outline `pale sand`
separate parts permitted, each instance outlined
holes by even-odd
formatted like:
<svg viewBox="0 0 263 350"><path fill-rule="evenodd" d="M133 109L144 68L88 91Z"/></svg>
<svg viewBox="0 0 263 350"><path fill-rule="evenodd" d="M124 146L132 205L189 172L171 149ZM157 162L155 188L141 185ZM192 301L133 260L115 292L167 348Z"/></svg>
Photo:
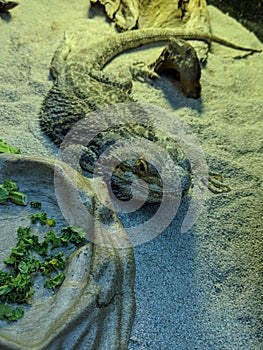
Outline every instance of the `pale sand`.
<svg viewBox="0 0 263 350"><path fill-rule="evenodd" d="M137 270L136 283L137 312L129 349L174 350L210 349L245 350L261 349L262 335L260 328L262 285L262 156L263 104L262 53L239 59L234 57L244 54L213 44L206 68L202 72L202 100L187 99L174 89L171 82L164 78L151 87L137 81L134 85L134 94L141 102L158 103L189 124L200 142L210 167L224 174L226 181L233 190L229 193L217 196L211 194L193 229L183 234L178 233L175 222L151 242L135 248ZM2 15L0 33L0 75L1 79L0 102L1 138L12 145L21 149L22 153L55 156L55 148L40 131L38 124L38 112L42 101L52 84L49 78L49 64L55 49L62 38L65 30L79 33L85 31L90 37L89 42L95 41L106 33L114 32L114 28L101 13L88 19L88 1L73 2L68 0L46 1L30 1L20 0L20 5L12 11L12 19ZM260 47L258 40L235 21L210 6L212 27L215 34L242 45ZM128 54L129 59L144 60L144 54ZM148 50L145 55L150 60L153 50ZM118 64L119 57L111 66Z"/></svg>

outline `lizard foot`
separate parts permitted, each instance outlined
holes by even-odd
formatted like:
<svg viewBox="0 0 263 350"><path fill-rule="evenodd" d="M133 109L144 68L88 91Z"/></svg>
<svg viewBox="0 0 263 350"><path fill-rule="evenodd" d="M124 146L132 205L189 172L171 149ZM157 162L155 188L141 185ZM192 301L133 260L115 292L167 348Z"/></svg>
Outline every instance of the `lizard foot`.
<svg viewBox="0 0 263 350"><path fill-rule="evenodd" d="M217 173L211 172L209 172L208 177L208 182L207 186L209 190L215 194L219 194L231 191L231 188L228 186L224 184L222 175Z"/></svg>
<svg viewBox="0 0 263 350"><path fill-rule="evenodd" d="M145 82L149 83L153 78L160 78L160 76L149 66L148 66L143 62L134 62L130 67L130 72L132 76L133 79L141 82Z"/></svg>

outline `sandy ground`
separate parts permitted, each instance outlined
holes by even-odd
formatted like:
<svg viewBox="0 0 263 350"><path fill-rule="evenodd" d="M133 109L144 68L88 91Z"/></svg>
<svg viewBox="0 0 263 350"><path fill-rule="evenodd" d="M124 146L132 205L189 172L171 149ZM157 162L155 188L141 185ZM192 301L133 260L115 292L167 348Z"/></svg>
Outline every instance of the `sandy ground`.
<svg viewBox="0 0 263 350"><path fill-rule="evenodd" d="M222 172L232 189L230 193L217 196L210 194L202 212L193 228L182 235L174 222L154 240L135 248L135 254L137 270L136 285L137 313L128 350L186 350L199 349L256 350L262 349L262 306L259 301L262 296L262 154L263 106L262 53L241 58L239 52L214 44L206 66L202 73L202 98L198 100L187 99L174 89L171 80L164 78L151 86L138 82L134 83L134 96L142 102L156 103L170 111L175 118L179 117L190 126L201 144L209 165L215 171ZM38 123L38 114L42 100L52 85L49 75L49 64L55 50L62 38L64 31L83 33L88 37L87 44L110 32L114 32L114 28L104 17L103 13L98 12L88 15L89 2L82 0L74 3L68 0L46 1L21 1L19 6L13 10L10 18L5 15L1 15L0 34L0 77L1 81L0 98L0 138L20 149L22 153L55 156L56 149L41 132ZM248 46L262 46L255 37L236 22L210 6L212 26L214 33L234 42ZM143 58L139 49L135 54L128 54L112 63L112 68L120 60ZM153 51L147 50L144 57L151 57Z"/></svg>

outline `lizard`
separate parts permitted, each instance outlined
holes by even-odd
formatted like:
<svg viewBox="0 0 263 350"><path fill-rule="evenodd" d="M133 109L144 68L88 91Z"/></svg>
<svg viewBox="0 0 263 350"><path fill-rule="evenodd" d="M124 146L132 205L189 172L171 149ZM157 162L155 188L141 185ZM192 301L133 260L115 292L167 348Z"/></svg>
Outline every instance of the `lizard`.
<svg viewBox="0 0 263 350"><path fill-rule="evenodd" d="M83 145L81 138L85 138L85 132L90 130L103 130L89 144L85 144L85 150L80 159L80 165L86 172L92 176L94 165L102 152L110 145L114 144L116 140L136 137L146 139L159 144L171 155L174 162L173 167L177 169L180 174L183 193L188 193L193 186L191 164L178 143L155 128L153 120L142 111L136 111L138 116L136 123L132 122L133 112L131 106L129 115L118 115L118 120L113 121L116 116L112 115L108 120L96 120L97 116L88 115L93 111L104 108L111 104L113 108L116 104L134 102L131 92L132 86L132 79L120 79L115 75L104 74L103 68L117 55L126 50L138 47L147 43L169 41L170 38L188 40L201 40L210 44L214 42L232 48L252 53L261 51L260 49L246 48L232 43L212 35L202 35L195 33L188 33L172 29L144 29L116 34L104 39L101 43L97 43L93 46L79 50L74 56L72 38L66 35L56 51L51 62L50 72L54 79L54 84L44 100L40 112L40 124L42 129L57 146L61 145L65 137L78 121L82 122L82 132L78 132L75 136L75 142ZM161 175L142 157L138 157L119 164L111 175L111 183L122 200L127 200L131 198L130 186L131 182L131 174L145 180L152 188L150 195L149 202L159 202L165 181L173 193L172 175L174 169L167 167ZM215 193L222 193L231 189L222 182L221 175L209 173L208 188ZM143 189L141 188L136 192L139 197ZM158 154L155 154L157 162L158 164Z"/></svg>

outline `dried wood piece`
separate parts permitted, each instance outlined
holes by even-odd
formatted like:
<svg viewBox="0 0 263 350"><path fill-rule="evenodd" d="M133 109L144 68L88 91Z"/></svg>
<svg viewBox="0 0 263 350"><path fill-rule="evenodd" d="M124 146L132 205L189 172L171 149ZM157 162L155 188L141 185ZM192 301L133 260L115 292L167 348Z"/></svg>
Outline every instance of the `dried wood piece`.
<svg viewBox="0 0 263 350"><path fill-rule="evenodd" d="M91 0L92 3L99 2L105 7L105 10L110 19L116 23L116 25L122 29L127 30L137 27L140 29L145 28L174 28L184 31L201 34L211 34L209 15L206 2L205 0L129 0L117 0L108 2L105 0ZM190 42L196 50L200 61L204 61L207 59L208 49L208 44L200 41L197 41Z"/></svg>
<svg viewBox="0 0 263 350"><path fill-rule="evenodd" d="M210 20L206 2L205 0L187 0L183 1L177 0L141 0L139 10L138 28L144 28L148 27L155 28L175 28L182 29L182 31L191 32L201 34L211 34ZM198 57L200 61L206 61L208 52L208 44L200 41L190 41L191 44L197 52Z"/></svg>
<svg viewBox="0 0 263 350"><path fill-rule="evenodd" d="M184 12L183 4L179 4L177 0L140 0L139 14L138 25L139 28L145 28L152 27L156 28L165 27L177 27L182 25L182 20Z"/></svg>
<svg viewBox="0 0 263 350"><path fill-rule="evenodd" d="M117 26L125 30L131 29L135 27L138 19L139 13L139 5L138 0L114 0L110 1L104 0L91 0L91 4L92 3L100 2L105 8L105 10L109 18L115 22Z"/></svg>

